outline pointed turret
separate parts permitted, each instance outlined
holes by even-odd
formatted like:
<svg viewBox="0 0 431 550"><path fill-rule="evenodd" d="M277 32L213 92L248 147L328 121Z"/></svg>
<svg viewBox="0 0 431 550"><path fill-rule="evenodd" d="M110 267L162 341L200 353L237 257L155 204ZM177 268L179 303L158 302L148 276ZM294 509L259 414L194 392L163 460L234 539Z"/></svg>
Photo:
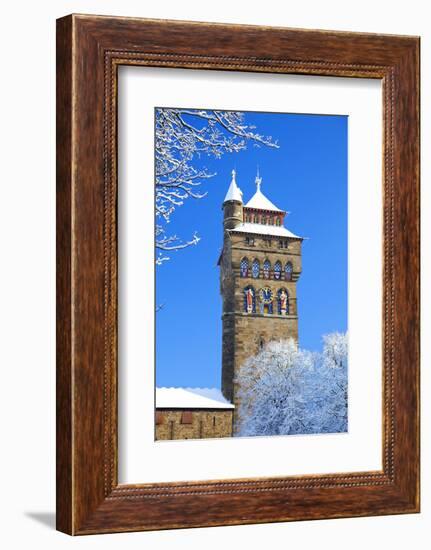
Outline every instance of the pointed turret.
<svg viewBox="0 0 431 550"><path fill-rule="evenodd" d="M234 228L243 222L243 209L242 192L236 182L236 171L232 169L232 179L223 203L224 219L224 229L232 229Z"/></svg>
<svg viewBox="0 0 431 550"><path fill-rule="evenodd" d="M238 186L236 182L236 172L234 168L232 171L232 179L224 200L223 204L229 201L236 201L242 203L242 192L240 188Z"/></svg>

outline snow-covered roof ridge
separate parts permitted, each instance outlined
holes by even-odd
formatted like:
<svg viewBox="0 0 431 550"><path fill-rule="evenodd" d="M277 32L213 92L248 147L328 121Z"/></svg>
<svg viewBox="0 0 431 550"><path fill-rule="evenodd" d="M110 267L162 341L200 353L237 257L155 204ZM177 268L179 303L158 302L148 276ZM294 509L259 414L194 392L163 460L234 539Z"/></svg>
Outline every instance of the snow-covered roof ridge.
<svg viewBox="0 0 431 550"><path fill-rule="evenodd" d="M227 400L223 395L220 389L216 388L182 387L156 387L156 408L209 409L233 409L234 405Z"/></svg>
<svg viewBox="0 0 431 550"><path fill-rule="evenodd" d="M282 226L271 225L267 225L255 223L250 223L242 223L236 226L235 228L228 230L229 232L252 233L252 234L269 235L282 237L286 237L302 239L303 238L293 233L286 228Z"/></svg>
<svg viewBox="0 0 431 550"><path fill-rule="evenodd" d="M256 187L257 188L255 193L245 206L246 208L250 208L262 210L266 210L278 212L285 212L276 206L263 194L261 190L262 178L260 177L258 172L255 179Z"/></svg>
<svg viewBox="0 0 431 550"><path fill-rule="evenodd" d="M236 172L234 168L232 171L232 179L224 200L223 202L232 201L237 201L243 203L242 196L243 195L241 190L238 186L236 182Z"/></svg>
<svg viewBox="0 0 431 550"><path fill-rule="evenodd" d="M258 189L253 196L245 205L246 208L250 208L262 210L266 210L278 212L284 212L276 206Z"/></svg>

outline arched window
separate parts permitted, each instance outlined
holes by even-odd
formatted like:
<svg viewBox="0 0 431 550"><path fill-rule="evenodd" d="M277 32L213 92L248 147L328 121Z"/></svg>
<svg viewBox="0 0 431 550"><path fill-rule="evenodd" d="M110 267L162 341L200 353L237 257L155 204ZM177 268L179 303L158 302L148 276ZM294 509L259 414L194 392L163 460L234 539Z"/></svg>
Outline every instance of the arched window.
<svg viewBox="0 0 431 550"><path fill-rule="evenodd" d="M258 223L259 222L258 217L257 215L254 215L254 223Z"/></svg>
<svg viewBox="0 0 431 550"><path fill-rule="evenodd" d="M281 277L282 266L280 261L276 261L276 262L274 265L274 279L278 280L282 278Z"/></svg>
<svg viewBox="0 0 431 550"><path fill-rule="evenodd" d="M260 270L260 264L258 260L256 259L254 259L252 265L252 277L255 278L259 278Z"/></svg>
<svg viewBox="0 0 431 550"><path fill-rule="evenodd" d="M285 279L288 281L292 280L292 276L293 268L292 264L290 261L286 263L285 268Z"/></svg>
<svg viewBox="0 0 431 550"><path fill-rule="evenodd" d="M281 225L281 222L279 217L277 217L276 220L276 225L279 226Z"/></svg>
<svg viewBox="0 0 431 550"><path fill-rule="evenodd" d="M249 267L249 263L247 258L243 258L240 263L240 276L243 277L248 277Z"/></svg>
<svg viewBox="0 0 431 550"><path fill-rule="evenodd" d="M245 287L244 290L244 312L250 314L255 313L256 311L256 295L255 291L253 287L249 285L249 286Z"/></svg>
<svg viewBox="0 0 431 550"><path fill-rule="evenodd" d="M271 264L269 260L267 259L266 259L263 264L263 275L265 279L269 279L270 277Z"/></svg>
<svg viewBox="0 0 431 550"><path fill-rule="evenodd" d="M289 296L288 291L284 288L282 288L278 290L277 294L278 314L281 315L288 315L289 313Z"/></svg>

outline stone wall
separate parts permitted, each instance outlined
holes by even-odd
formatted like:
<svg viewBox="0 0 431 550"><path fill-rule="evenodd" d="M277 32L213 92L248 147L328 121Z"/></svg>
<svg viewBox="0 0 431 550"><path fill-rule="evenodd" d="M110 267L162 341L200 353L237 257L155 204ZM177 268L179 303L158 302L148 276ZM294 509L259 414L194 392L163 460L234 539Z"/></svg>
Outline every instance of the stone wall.
<svg viewBox="0 0 431 550"><path fill-rule="evenodd" d="M235 375L247 358L257 353L261 347L270 341L292 338L298 341L298 306L296 284L301 272L301 239L283 238L272 236L252 236L225 232L224 245L221 262L221 289L223 301L222 321L223 325L222 346L222 393L238 409L239 402L234 381ZM273 313L261 310L258 293L264 287L268 287L274 292ZM251 314L244 311L244 288L251 285L255 291L256 311ZM287 290L289 297L289 314L279 314L277 304L277 292L282 289ZM242 258L247 258L249 263L249 272L247 277L241 277L240 266ZM258 278L252 278L251 268L254 258L260 261L260 273ZM281 262L283 270L280 279L274 279L274 266L277 261ZM284 269L287 262L292 264L293 270L290 280L286 280ZM269 260L271 267L269 277L265 277L263 270L263 262ZM238 420L235 412L234 427Z"/></svg>
<svg viewBox="0 0 431 550"><path fill-rule="evenodd" d="M191 409L193 410L179 409L157 409L156 414L155 440L173 440L231 437L233 426L233 410L221 410L217 409L211 410Z"/></svg>

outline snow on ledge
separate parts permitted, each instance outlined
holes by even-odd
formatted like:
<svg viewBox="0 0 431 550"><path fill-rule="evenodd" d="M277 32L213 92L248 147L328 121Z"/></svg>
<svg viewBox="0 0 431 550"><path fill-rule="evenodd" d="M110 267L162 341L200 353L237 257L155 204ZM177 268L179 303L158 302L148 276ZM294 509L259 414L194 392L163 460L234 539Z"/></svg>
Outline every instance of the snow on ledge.
<svg viewBox="0 0 431 550"><path fill-rule="evenodd" d="M233 232L248 233L254 234L269 235L282 237L299 238L303 238L294 234L284 227L283 226L269 225L260 224L254 223L242 223L232 229L227 231Z"/></svg>
<svg viewBox="0 0 431 550"><path fill-rule="evenodd" d="M220 389L214 388L193 388L171 387L156 387L156 408L164 408L169 409L173 408L190 409L234 409L234 405L225 399Z"/></svg>

